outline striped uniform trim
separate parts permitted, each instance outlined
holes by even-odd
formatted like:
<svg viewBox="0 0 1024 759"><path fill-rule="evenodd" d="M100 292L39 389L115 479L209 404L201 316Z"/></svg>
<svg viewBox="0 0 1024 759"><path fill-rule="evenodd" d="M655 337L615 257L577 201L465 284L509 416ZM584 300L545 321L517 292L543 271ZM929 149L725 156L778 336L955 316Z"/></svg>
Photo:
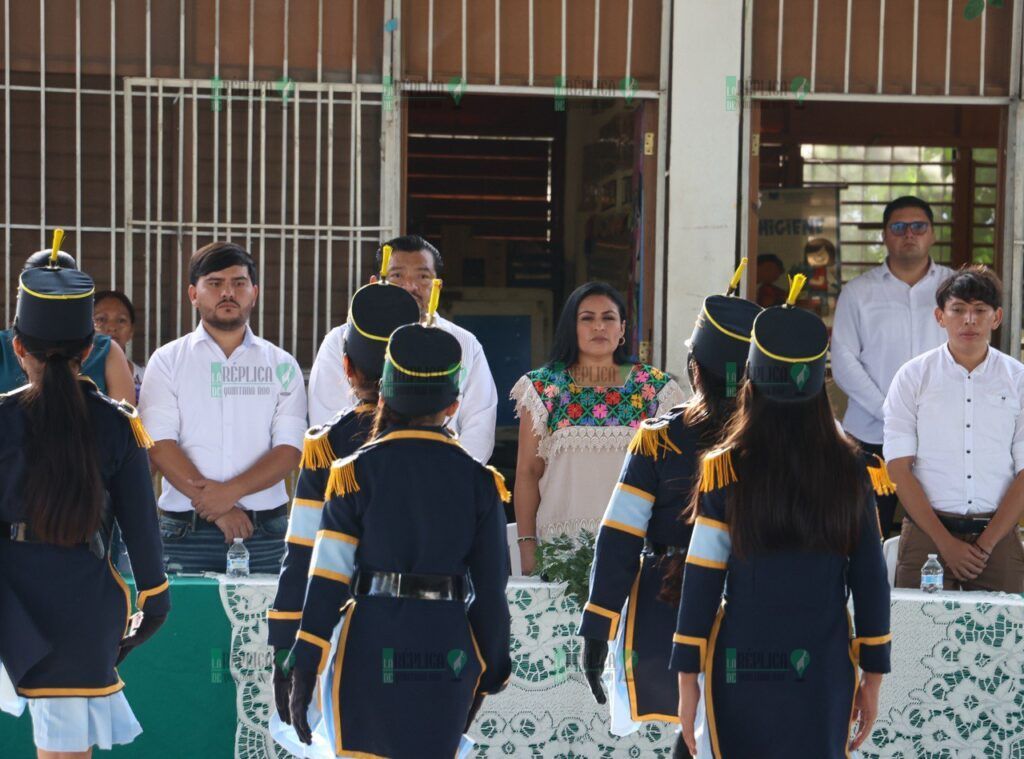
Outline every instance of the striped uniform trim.
<svg viewBox="0 0 1024 759"><path fill-rule="evenodd" d="M893 634L889 633L881 636L863 637L855 637L852 641L853 656L859 660L860 652L861 645L883 645L891 642Z"/></svg>
<svg viewBox="0 0 1024 759"><path fill-rule="evenodd" d="M703 671L705 662L707 642L706 639L691 636L687 636L677 633L673 635L673 644L696 646L699 650L699 654L701 665L701 670Z"/></svg>
<svg viewBox="0 0 1024 759"><path fill-rule="evenodd" d="M321 649L321 658L317 669L318 674L322 673L326 665L330 650L330 642L303 630L299 630L295 639L305 641L316 646Z"/></svg>
<svg viewBox="0 0 1024 759"><path fill-rule="evenodd" d="M645 537L651 516L655 496L630 485L621 482L616 484L601 524L641 537Z"/></svg>
<svg viewBox="0 0 1024 759"><path fill-rule="evenodd" d="M139 610L143 610L145 601L169 589L169 580L165 579L161 584L153 588L145 590L139 592L136 599L136 604Z"/></svg>
<svg viewBox="0 0 1024 759"><path fill-rule="evenodd" d="M725 569L731 552L731 540L726 523L704 517L697 517L687 553L686 562L713 569Z"/></svg>
<svg viewBox="0 0 1024 759"><path fill-rule="evenodd" d="M268 609L267 616L269 620L300 620L302 615L302 611L285 611L272 609Z"/></svg>
<svg viewBox="0 0 1024 759"><path fill-rule="evenodd" d="M322 514L323 502L309 499L294 498L285 541L295 544L313 546Z"/></svg>
<svg viewBox="0 0 1024 759"><path fill-rule="evenodd" d="M617 630L621 614L609 610L589 602L584 607L584 612L590 612L609 619L611 623L608 636L608 640L614 639L617 635Z"/></svg>
<svg viewBox="0 0 1024 759"><path fill-rule="evenodd" d="M355 570L355 555L358 539L344 533L328 530L318 530L310 564L309 577L317 576L348 583Z"/></svg>

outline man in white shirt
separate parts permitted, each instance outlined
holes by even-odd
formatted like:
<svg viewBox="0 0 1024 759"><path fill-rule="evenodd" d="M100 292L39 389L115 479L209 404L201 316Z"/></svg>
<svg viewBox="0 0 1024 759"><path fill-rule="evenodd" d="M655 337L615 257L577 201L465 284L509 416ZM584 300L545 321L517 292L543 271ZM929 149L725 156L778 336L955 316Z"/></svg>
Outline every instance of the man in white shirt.
<svg viewBox="0 0 1024 759"><path fill-rule="evenodd" d="M494 445L497 404L497 391L482 347L473 334L437 315L435 325L455 336L462 348L463 364L460 405L449 425L457 433L461 446L482 463L489 461ZM331 330L324 339L319 349L310 374L309 387L310 424L316 425L328 422L336 413L352 404L350 389L342 367L342 354L345 324ZM443 264L439 250L418 235L406 235L385 242L393 249L386 274L389 282L401 286L413 295L419 305L421 316L426 312L432 283ZM382 246L377 252L377 264L382 262Z"/></svg>
<svg viewBox="0 0 1024 759"><path fill-rule="evenodd" d="M153 464L163 475L160 524L168 566L183 572L225 571L226 547L239 537L250 552L250 572L279 572L288 518L284 478L298 465L306 424L306 400L300 367L290 354L253 334L247 322L258 295L256 266L248 253L237 245L218 241L197 250L191 258L189 296L202 321L193 332L159 348L150 359L142 385L139 412L156 445L149 451Z"/></svg>
<svg viewBox="0 0 1024 759"><path fill-rule="evenodd" d="M1024 592L1024 552L1016 529L1024 508L1024 364L988 345L991 335L1002 321L1001 285L997 277L982 265L960 270L938 289L935 317L947 333L948 342L908 362L898 371L884 403L884 454L907 514L899 542L896 587L918 587L922 567L929 553L939 554L947 589Z"/></svg>
<svg viewBox="0 0 1024 759"><path fill-rule="evenodd" d="M912 358L943 343L946 335L934 318L935 294L940 284L952 274L952 270L933 261L929 252L935 241L932 208L924 201L911 195L892 200L883 211L883 240L888 252L886 261L846 284L838 300L831 338L831 363L833 378L850 400L843 421L844 432L856 439L866 454L881 454L883 438L883 403L893 378L901 366ZM878 497L879 518L883 538L891 531L897 500L894 495Z"/></svg>

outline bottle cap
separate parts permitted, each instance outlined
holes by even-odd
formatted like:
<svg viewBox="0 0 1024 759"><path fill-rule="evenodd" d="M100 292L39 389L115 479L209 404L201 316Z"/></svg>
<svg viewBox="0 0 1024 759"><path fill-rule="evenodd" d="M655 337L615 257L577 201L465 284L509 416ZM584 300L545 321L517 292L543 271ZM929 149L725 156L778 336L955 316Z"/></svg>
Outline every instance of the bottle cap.
<svg viewBox="0 0 1024 759"><path fill-rule="evenodd" d="M235 544L239 544L243 542L243 539L239 537L235 537L233 540L233 541Z"/></svg>
<svg viewBox="0 0 1024 759"><path fill-rule="evenodd" d="M928 559L937 559L937 554L931 553L929 554L928 555ZM235 540L239 540L237 537Z"/></svg>

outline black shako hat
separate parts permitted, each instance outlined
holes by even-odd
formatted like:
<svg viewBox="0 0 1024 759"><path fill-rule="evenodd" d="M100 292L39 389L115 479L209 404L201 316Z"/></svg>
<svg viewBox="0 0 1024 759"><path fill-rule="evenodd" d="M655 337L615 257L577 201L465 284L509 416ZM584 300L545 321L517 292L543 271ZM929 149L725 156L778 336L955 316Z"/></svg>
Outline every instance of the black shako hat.
<svg viewBox="0 0 1024 759"><path fill-rule="evenodd" d="M399 327L416 323L419 318L419 307L414 297L400 286L383 283L364 285L355 292L350 303L344 342L344 352L367 379L375 381L381 378L389 336Z"/></svg>
<svg viewBox="0 0 1024 759"><path fill-rule="evenodd" d="M424 323L401 326L392 333L387 346L380 395L387 405L400 414L412 417L438 413L458 399L462 365L462 348L453 335L433 325L442 282L435 278Z"/></svg>
<svg viewBox="0 0 1024 759"><path fill-rule="evenodd" d="M19 332L31 338L55 342L83 340L94 333L93 312L95 285L90 276L74 268L60 268L59 250L64 234L59 228L54 234L54 242L48 265L23 270L19 278L19 289L14 323Z"/></svg>
<svg viewBox="0 0 1024 759"><path fill-rule="evenodd" d="M763 309L755 303L738 296L739 284L747 264L745 256L734 274L725 295L715 294L706 297L692 334L687 343L692 354L701 366L718 377L738 379L742 374L746 363L750 346L750 335L754 320Z"/></svg>
<svg viewBox="0 0 1024 759"><path fill-rule="evenodd" d="M811 312L793 306L806 280L804 275L798 274L793 277L788 298L784 305L765 309L754 321L748 360L748 376L756 388L772 400L783 402L805 401L817 396L824 386L826 359L829 341L827 328L820 318Z"/></svg>

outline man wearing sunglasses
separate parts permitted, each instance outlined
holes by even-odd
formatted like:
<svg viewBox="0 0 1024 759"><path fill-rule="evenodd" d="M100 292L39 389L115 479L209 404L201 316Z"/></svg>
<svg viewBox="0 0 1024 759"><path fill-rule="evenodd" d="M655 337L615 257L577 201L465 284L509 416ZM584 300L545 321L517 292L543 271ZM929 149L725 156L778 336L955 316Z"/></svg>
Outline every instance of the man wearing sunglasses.
<svg viewBox="0 0 1024 759"><path fill-rule="evenodd" d="M937 288L954 272L932 260L930 251L935 241L933 211L928 203L914 196L902 196L888 203L883 212L883 241L887 250L886 261L845 284L837 303L831 339L831 365L834 379L850 400L842 423L847 434L855 438L866 453L882 455L883 403L896 372L909 360L944 343L947 336L933 316ZM877 500L882 535L886 538L892 530L897 496L879 496Z"/></svg>

